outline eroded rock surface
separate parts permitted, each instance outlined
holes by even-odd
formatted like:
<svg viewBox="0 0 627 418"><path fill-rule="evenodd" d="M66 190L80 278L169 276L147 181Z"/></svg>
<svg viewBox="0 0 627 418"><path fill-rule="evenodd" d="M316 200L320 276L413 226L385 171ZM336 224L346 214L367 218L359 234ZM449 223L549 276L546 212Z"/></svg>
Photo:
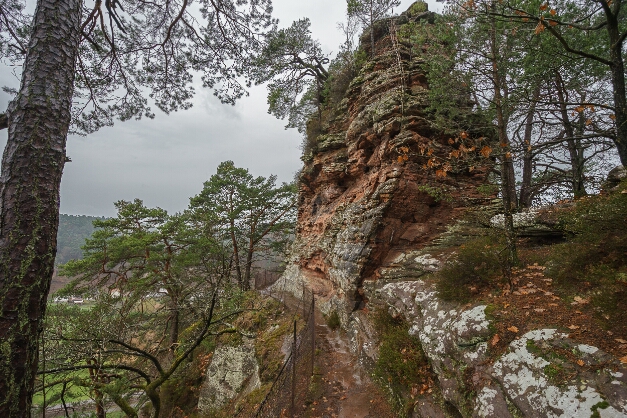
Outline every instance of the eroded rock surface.
<svg viewBox="0 0 627 418"><path fill-rule="evenodd" d="M206 378L201 388L198 407L201 412L206 413L220 409L233 399L243 397L260 386L259 367L255 355L254 346L247 344L243 344L237 347L223 346L216 348L206 374Z"/></svg>
<svg viewBox="0 0 627 418"><path fill-rule="evenodd" d="M323 312L338 311L343 323L347 323L351 312L365 307L371 297L370 284L380 280L396 280L395 270L399 256L409 248L420 249L430 243L463 214L465 208L493 204L493 192L481 192L493 163L491 159L477 157L480 149L489 142L485 132L466 132L438 127L426 112L428 104L428 87L421 57L421 49L402 38L403 24L433 21L433 14L426 10L426 5L418 4L395 20L386 20L376 24L377 56L367 62L351 83L341 103L326 113L321 135L310 139L314 144L303 158L305 163L300 179L297 233L291 259L284 278L276 286L297 291L304 281L318 294ZM417 278L430 268L416 261L414 273Z"/></svg>
<svg viewBox="0 0 627 418"><path fill-rule="evenodd" d="M319 133L303 157L305 163L300 179L296 238L286 271L274 287L300 296L304 285L313 290L323 313L337 312L350 341L350 348L365 365L377 360L377 337L367 312L382 306L394 315L401 315L411 323L410 333L417 336L437 378L441 398L424 396L414 399L414 417L554 417L627 416L625 370L615 359L595 348L578 344L554 330L536 330L520 336L499 356L489 349L494 330L485 305L462 307L441 301L426 278L446 262L460 245L499 227L500 202L496 199L494 187L487 187L493 160L476 156L482 147L489 147L490 132L453 130L436 123L428 112L428 86L420 54L424 46L410 44L397 35L405 23L433 21L433 16L423 7L413 7L399 18L374 24L377 55L368 62L349 86L342 102L325 112ZM522 235L545 238L559 235L554 228L556 220L548 210L519 215L516 223ZM559 357L560 349L576 354ZM369 35L364 46L369 50Z"/></svg>
<svg viewBox="0 0 627 418"><path fill-rule="evenodd" d="M595 412L601 417L627 417L627 369L611 356L595 347L577 343L554 329L541 329L528 332L512 342L505 353L495 359L488 354L488 342L492 333L486 305L480 305L461 310L438 299L432 287L422 280L386 284L377 293L378 298L386 305L392 315L402 315L410 320L412 326L409 332L418 336L438 378L444 399L454 405L462 416L487 417L591 417Z"/></svg>

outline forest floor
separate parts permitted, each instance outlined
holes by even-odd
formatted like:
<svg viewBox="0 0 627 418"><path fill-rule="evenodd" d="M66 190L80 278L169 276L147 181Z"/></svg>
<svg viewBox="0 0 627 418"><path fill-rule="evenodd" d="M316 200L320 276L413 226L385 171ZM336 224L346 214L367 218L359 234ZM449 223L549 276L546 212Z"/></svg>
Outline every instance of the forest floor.
<svg viewBox="0 0 627 418"><path fill-rule="evenodd" d="M554 284L554 280L544 275L546 267L535 264L513 270L512 283L513 289L497 293L487 291L476 298L489 306L496 332L489 344L495 356L506 350L510 342L530 330L545 328L556 328L567 333L569 337L579 342L600 348L620 359L623 363L627 363L627 324L621 321L602 321L599 314L591 302L584 282L578 288L565 292Z"/></svg>

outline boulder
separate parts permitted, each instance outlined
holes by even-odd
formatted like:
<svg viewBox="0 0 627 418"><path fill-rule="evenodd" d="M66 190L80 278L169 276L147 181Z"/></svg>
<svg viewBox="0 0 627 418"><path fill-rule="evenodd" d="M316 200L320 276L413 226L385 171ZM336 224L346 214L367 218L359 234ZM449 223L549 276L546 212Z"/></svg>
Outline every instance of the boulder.
<svg viewBox="0 0 627 418"><path fill-rule="evenodd" d="M200 391L198 407L202 413L207 414L212 411L220 409L234 399L242 398L260 386L259 367L255 355L255 348L250 344L245 343L237 347L227 346L221 346L216 349L206 373L206 377Z"/></svg>

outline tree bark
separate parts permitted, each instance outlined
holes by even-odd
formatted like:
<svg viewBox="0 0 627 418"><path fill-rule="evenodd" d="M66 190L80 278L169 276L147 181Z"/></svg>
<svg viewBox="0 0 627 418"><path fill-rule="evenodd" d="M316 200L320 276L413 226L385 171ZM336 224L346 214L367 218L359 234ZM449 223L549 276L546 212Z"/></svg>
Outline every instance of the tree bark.
<svg viewBox="0 0 627 418"><path fill-rule="evenodd" d="M74 72L80 37L81 0L39 0L36 8L28 51L24 65L20 90L8 109L8 141L3 155L0 181L0 334L0 417L30 417L34 381L38 360L38 345L55 258L58 221L60 183L66 157L65 151L74 86Z"/></svg>
<svg viewBox="0 0 627 418"><path fill-rule="evenodd" d="M502 93L503 85L503 80L499 70L499 64L498 59L499 53L497 45L496 30L496 24L494 14L496 5L493 1L492 5L493 13L490 31L490 40L492 67L492 80L494 92L494 104L496 112L497 126L499 142L502 151L501 160L501 179L504 213L504 227L507 251L507 261L505 265L505 273L511 284L511 269L518 264L518 258L516 244L516 234L514 229L512 209L515 209L516 201L516 193L513 172L513 163L510 150L510 143L507 131L506 114L505 116Z"/></svg>
<svg viewBox="0 0 627 418"><path fill-rule="evenodd" d="M603 5L607 19L607 29L609 37L610 51L610 59L611 63L610 68L613 91L615 113L616 133L615 143L622 165L627 167L627 100L625 78L625 69L623 57L623 50L622 46L624 41L621 37L618 13L621 1L617 0L617 4L613 8L618 12L612 13L608 4Z"/></svg>
<svg viewBox="0 0 627 418"><path fill-rule="evenodd" d="M583 148L581 143L581 139L576 138L575 130L571 121L568 115L567 103L568 99L566 90L563 81L559 72L556 72L555 84L558 98L563 127L566 134L566 141L570 159L571 171L571 185L574 198L584 197L587 193L585 189L584 176L584 169L585 157Z"/></svg>
<svg viewBox="0 0 627 418"><path fill-rule="evenodd" d="M246 291L250 290L251 275L252 267L253 257L255 250L254 242L251 230L251 236L249 239L249 245L246 258L245 275L242 290Z"/></svg>
<svg viewBox="0 0 627 418"><path fill-rule="evenodd" d="M533 170L533 149L531 143L533 128L533 124L536 106L538 100L540 95L540 85L538 85L534 91L531 103L525 121L525 128L523 140L523 164L522 181L519 200L519 206L522 208L530 208L533 202L534 194L534 188L532 184Z"/></svg>

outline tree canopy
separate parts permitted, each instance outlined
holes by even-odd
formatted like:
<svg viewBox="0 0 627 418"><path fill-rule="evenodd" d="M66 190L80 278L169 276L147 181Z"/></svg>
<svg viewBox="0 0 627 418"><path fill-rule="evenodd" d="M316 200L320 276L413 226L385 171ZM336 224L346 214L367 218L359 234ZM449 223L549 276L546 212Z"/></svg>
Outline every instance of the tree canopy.
<svg viewBox="0 0 627 418"><path fill-rule="evenodd" d="M220 164L216 173L206 182L200 194L190 199L190 210L194 217L203 218L207 216L214 217L225 239L230 241L234 268L238 284L244 290L249 290L253 263L263 256L282 248L292 235L296 209L296 187L292 184L276 185L276 176L264 177L254 177L245 169L236 167L232 161L227 161Z"/></svg>
<svg viewBox="0 0 627 418"><path fill-rule="evenodd" d="M288 128L299 128L304 125L303 120L303 108L307 109L312 102L319 107L322 102L322 92L323 86L329 76L328 69L329 60L328 55L323 53L319 42L311 38L310 19L304 18L294 22L288 28L271 30L266 36L261 52L256 56L252 68L255 72L255 82L259 84L269 82L267 100L269 113L280 119L288 118Z"/></svg>
<svg viewBox="0 0 627 418"><path fill-rule="evenodd" d="M191 107L193 71L201 72L204 87L210 87L223 102L232 103L244 94L250 82L248 70L253 51L257 51L264 34L273 27L271 0L201 0L193 4L187 0L108 0L85 4L80 0L39 0L32 19L24 15L23 2L12 0L0 6L0 54L15 60L23 59L21 85L0 123L0 128L8 128L8 139L2 162L0 182L0 338L6 342L0 349L0 393L7 394L0 402L0 415L17 416L29 414L38 353L37 347L54 265L59 214L60 184L66 157L67 132L90 133L119 119L153 117L152 104L166 113Z"/></svg>

